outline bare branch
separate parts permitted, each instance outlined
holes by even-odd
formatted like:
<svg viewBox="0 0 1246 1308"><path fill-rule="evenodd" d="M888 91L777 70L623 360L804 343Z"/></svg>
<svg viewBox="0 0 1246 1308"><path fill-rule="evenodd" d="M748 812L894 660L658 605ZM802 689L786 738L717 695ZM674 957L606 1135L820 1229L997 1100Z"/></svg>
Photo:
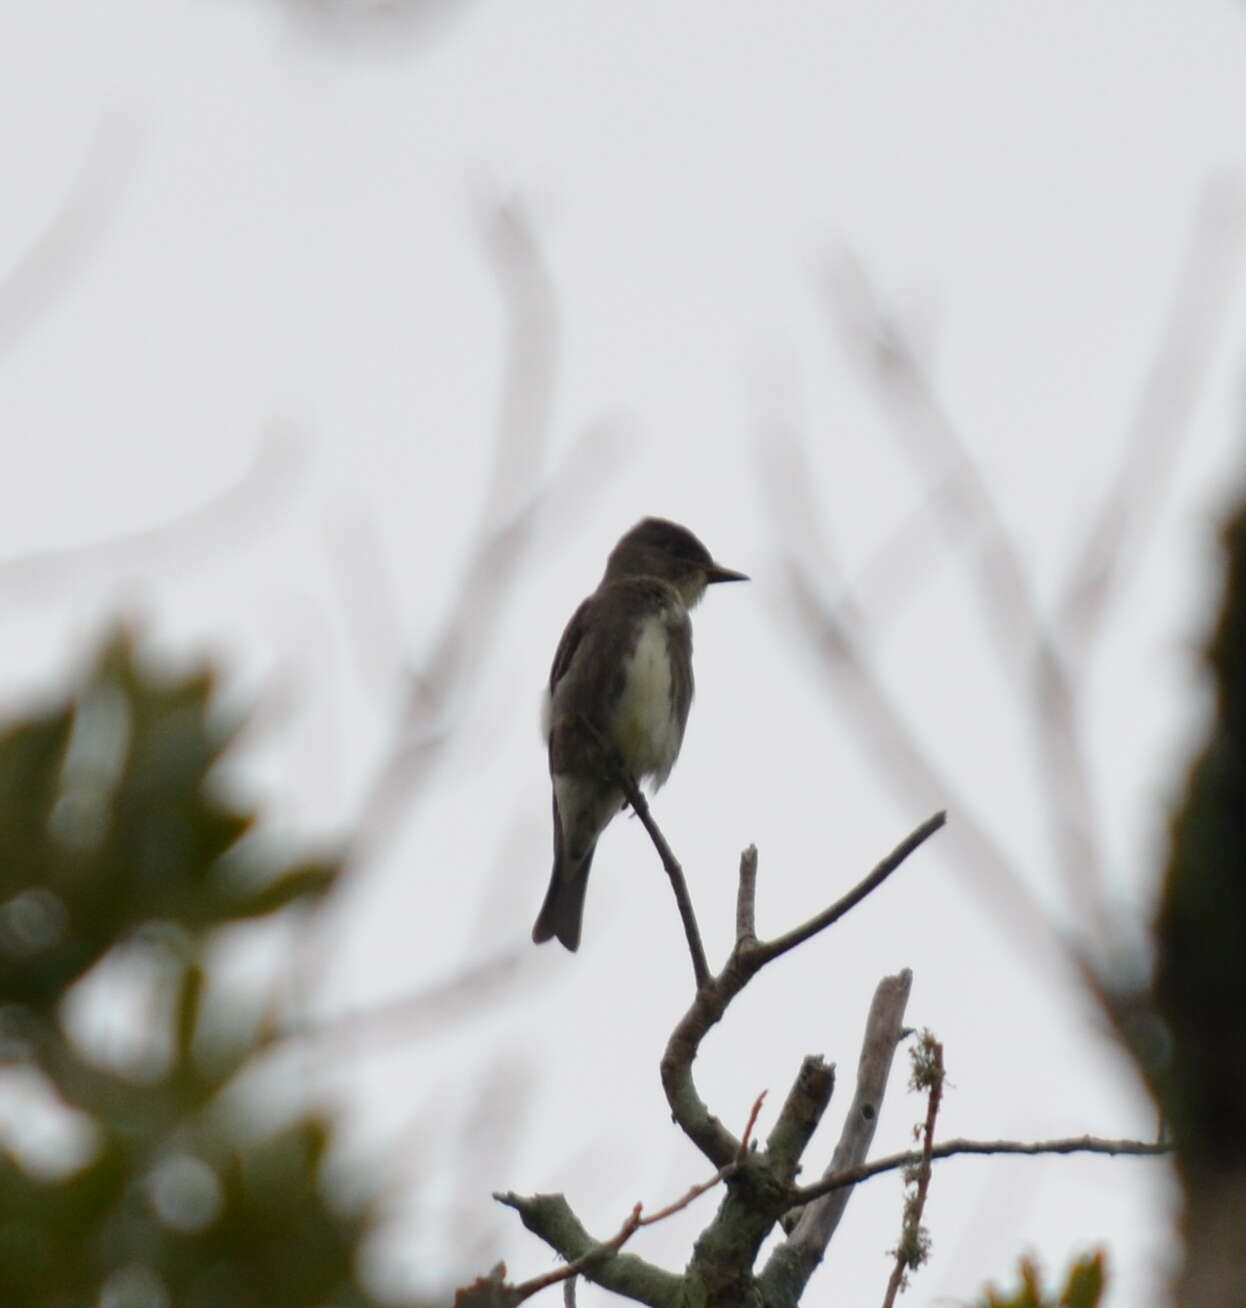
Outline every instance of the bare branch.
<svg viewBox="0 0 1246 1308"><path fill-rule="evenodd" d="M1038 693L1034 696L1032 722L1044 762L1043 777L1048 793L1047 811L1070 899L1100 939L1109 934L1101 888L1103 877L1095 830L1092 774L1080 739L1080 706L1062 653L1044 623L1014 535L988 487L956 422L952 419L916 349L898 322L887 315L860 270L852 288L871 324L862 335L873 348L874 375L881 398L893 409L898 420L892 427L912 461L928 476L946 475L931 466L931 454L954 470L959 495L939 498L947 534L954 539L963 535L966 517L982 525L986 534L975 554L982 609L1003 655L1010 661L1019 653L1036 671Z"/></svg>
<svg viewBox="0 0 1246 1308"><path fill-rule="evenodd" d="M737 950L720 976L710 985L699 988L691 1006L675 1027L668 1041L660 1066L662 1084L674 1119L681 1129L714 1166L723 1167L740 1154L740 1143L701 1100L692 1076L692 1066L704 1036L722 1017L731 998L741 990L753 972L747 971L739 960L750 952Z"/></svg>
<svg viewBox="0 0 1246 1308"><path fill-rule="evenodd" d="M429 775L446 741L445 721L449 704L474 671L526 555L542 498L539 488L544 473L557 350L556 313L553 283L522 209L512 204L492 206L482 218L483 250L493 265L508 323L504 377L497 418L490 485L481 502L458 595L470 597L470 603L456 602L407 685L407 702L399 718L394 743L367 800L359 825L375 842L382 818L400 811Z"/></svg>
<svg viewBox="0 0 1246 1308"><path fill-rule="evenodd" d="M653 818L646 799L618 752L587 717L581 716L579 721L595 741L607 770L624 794L652 841L670 881L682 921L689 949L698 991L710 984L710 972L686 881L679 863Z"/></svg>
<svg viewBox="0 0 1246 1308"><path fill-rule="evenodd" d="M366 832L374 844L388 836L387 820L406 811L430 775L448 740L447 725L455 699L476 669L481 652L491 647L489 633L545 519L568 498L581 501L586 493L587 470L599 466L606 448L598 433L587 432L542 487L511 519L497 524L475 543L459 593L471 597L471 604L460 603L450 612L417 671L407 674L404 703L398 712L392 747L366 797L355 829Z"/></svg>
<svg viewBox="0 0 1246 1308"><path fill-rule="evenodd" d="M885 977L876 989L869 1015L858 1070L856 1092L827 1172L828 1178L860 1164L865 1158L874 1135L895 1050L903 1034L903 1019L913 977L907 968L895 976ZM789 1238L772 1253L760 1278L764 1301L775 1303L797 1302L805 1285L822 1258L846 1206L851 1191L844 1187L813 1202L809 1202Z"/></svg>
<svg viewBox="0 0 1246 1308"><path fill-rule="evenodd" d="M955 787L937 766L879 679L853 621L822 602L810 571L790 555L787 568L792 620L820 656L819 665L830 681L837 703L856 715L856 736L874 763L881 778L903 802L951 808L957 815L955 839L966 855L957 865L973 874L975 888L1007 923L1014 937L1030 948L1055 943L1045 914L1024 883L1012 859L974 815L974 806L958 797ZM1035 929L1046 927L1046 937Z"/></svg>
<svg viewBox="0 0 1246 1308"><path fill-rule="evenodd" d="M755 904L758 855L756 845L750 845L741 853L737 902L736 929L736 944L756 938L755 921Z"/></svg>
<svg viewBox="0 0 1246 1308"><path fill-rule="evenodd" d="M335 61L408 59L413 53L428 52L472 7L468 0L277 0L276 6L285 11L288 31L314 51L329 51Z"/></svg>
<svg viewBox="0 0 1246 1308"><path fill-rule="evenodd" d="M728 1006L761 968L840 918L891 875L946 819L941 813L930 818L905 839L861 884L826 911L795 931L770 942L759 942L748 936L737 942L722 973L699 988L693 1003L670 1035L661 1063L662 1082L675 1122L715 1166L725 1166L738 1152L740 1145L700 1098L692 1076L692 1066L706 1033L722 1018Z"/></svg>
<svg viewBox="0 0 1246 1308"><path fill-rule="evenodd" d="M507 350L500 396L489 490L481 506L481 535L492 524L513 516L538 485L550 433L559 345L559 327L554 281L524 207L512 200L487 206L480 221L483 249L493 266L507 320Z"/></svg>
<svg viewBox="0 0 1246 1308"><path fill-rule="evenodd" d="M582 1273L605 1288L655 1308L668 1308L675 1303L681 1278L631 1255L618 1252L641 1225L641 1207L638 1203L615 1235L605 1242L594 1241L576 1217L561 1194L525 1197L512 1193L494 1193L495 1200L517 1211L525 1226L569 1261L563 1266L509 1288L506 1302L512 1306L553 1285Z"/></svg>
<svg viewBox="0 0 1246 1308"><path fill-rule="evenodd" d="M762 1244L780 1217L794 1205L790 1186L802 1154L830 1098L834 1072L818 1058L807 1058L763 1152L748 1147L764 1096L756 1100L743 1136L739 1141L700 1099L691 1070L705 1034L721 1019L731 1001L764 965L824 928L859 902L944 822L941 813L920 827L860 886L836 906L833 918L819 919L799 937L781 937L772 949L744 931L718 977L707 976L670 1036L661 1064L662 1082L675 1122L717 1168L714 1179L696 1188L670 1208L645 1219L636 1212L606 1247L591 1240L561 1196L496 1196L519 1211L526 1225L575 1266L600 1284L646 1303L671 1303L673 1294L700 1293L696 1287L751 1281L752 1268ZM872 1134L912 977L906 972L880 982L871 1011L852 1112L833 1165L840 1171L863 1158ZM731 1183L717 1215L698 1241L684 1277L652 1281L648 1266L617 1251L635 1228L668 1215L723 1179ZM743 862L743 920L749 919L755 861L747 850ZM618 760L612 761L616 779L643 816L643 797ZM843 1206L846 1196L811 1206L819 1211ZM542 1287L562 1277L541 1279Z"/></svg>
<svg viewBox="0 0 1246 1308"><path fill-rule="evenodd" d="M1215 177L1202 186L1182 263L1145 379L1127 429L1120 469L1070 570L1059 608L1061 630L1077 654L1084 657L1102 626L1108 607L1138 563L1147 526L1153 524L1209 367L1222 338L1227 308L1236 290L1243 258L1243 202L1238 182Z"/></svg>
<svg viewBox="0 0 1246 1308"><path fill-rule="evenodd" d="M562 1281L569 1281L592 1266L619 1251L641 1224L641 1205L637 1203L617 1234L563 1267L524 1282L515 1288L514 1302L519 1303L547 1287Z"/></svg>
<svg viewBox="0 0 1246 1308"><path fill-rule="evenodd" d="M625 779L623 788L637 816L648 833L658 852L671 884L683 925L698 989L705 988L710 982L710 973L695 914L686 882L679 864L652 816L645 798L630 777Z"/></svg>
<svg viewBox="0 0 1246 1308"><path fill-rule="evenodd" d="M981 524L988 534L975 554L983 610L995 636L1010 659L1019 652L1036 676L1035 694L1028 700L1046 794L1046 813L1071 905L1094 941L1111 940L1112 926L1103 894L1103 870L1096 825L1093 775L1082 739L1080 688L1070 674L1069 659L1083 661L1125 574L1136 566L1141 539L1154 514L1221 331L1242 260L1244 212L1239 186L1222 183L1204 188L1173 297L1147 379L1138 398L1115 487L1104 497L1097 519L1070 574L1059 609L1059 639L1044 622L1014 538L910 337L884 306L858 265L847 266L827 301L844 326L849 344L865 357L880 397L898 419L893 428L914 463L932 480L954 471L956 496L938 496L947 536L963 538L966 522Z"/></svg>
<svg viewBox="0 0 1246 1308"><path fill-rule="evenodd" d="M983 1155L1006 1154L1032 1156L1054 1154L1092 1153L1105 1155L1162 1156L1174 1152L1172 1143L1082 1136L1048 1141L1026 1142L1004 1140L978 1141L958 1138L935 1145L930 1152L930 1159L936 1160L962 1155ZM794 1189L792 1199L794 1205L799 1205L878 1175L909 1166L922 1160L924 1151L910 1151L891 1155L834 1173L811 1185Z"/></svg>
<svg viewBox="0 0 1246 1308"><path fill-rule="evenodd" d="M757 480L790 559L816 560L818 578L836 593L836 608L841 620L861 633L877 638L891 624L904 602L921 592L921 583L948 558L948 552L935 548L937 534L947 535L952 522L960 523L965 536L978 525L966 514L952 515L947 504L961 494L957 477L946 475L931 484L925 499L912 508L849 578L837 564L833 541L816 492L818 482L801 425L791 419L777 421L771 416L760 417L754 449Z"/></svg>
<svg viewBox="0 0 1246 1308"><path fill-rule="evenodd" d="M1066 662L1049 639L1041 636L1036 645L1035 682L1031 717L1041 766L1039 773L1046 797L1046 812L1070 904L1086 924L1090 938L1105 943L1115 939L1103 891L1104 870L1098 848L1094 794L1089 761L1083 742L1079 688L1072 679Z"/></svg>
<svg viewBox="0 0 1246 1308"><path fill-rule="evenodd" d="M800 1159L809 1141L820 1122L833 1092L835 1080L835 1066L826 1064L820 1056L812 1055L805 1058L777 1120L767 1140L766 1157L777 1178L789 1184L794 1180Z"/></svg>
<svg viewBox="0 0 1246 1308"><path fill-rule="evenodd" d="M1020 551L961 434L919 358L918 349L896 316L888 312L859 264L845 261L825 297L829 313L838 319L844 341L863 361L879 397L895 419L891 426L897 442L923 478L949 492L931 498L931 505L941 510L946 534L954 540L964 536L965 520L985 526L989 537L976 552L985 615L1002 647L1011 654L1020 649L1027 652L1038 614Z"/></svg>
<svg viewBox="0 0 1246 1308"><path fill-rule="evenodd" d="M222 550L239 544L248 521L264 527L272 522L276 508L297 485L306 463L307 440L302 432L285 423L271 426L258 443L251 464L225 489L153 526L77 546L31 551L0 562L0 593L18 594L23 601L46 602L87 578L109 572L136 561L155 568L181 564L194 557L218 559Z"/></svg>
<svg viewBox="0 0 1246 1308"><path fill-rule="evenodd" d="M111 109L99 118L82 163L61 206L37 238L0 282L0 358L19 347L41 320L72 291L94 259L111 226L142 156L146 124L133 107Z"/></svg>
<svg viewBox="0 0 1246 1308"><path fill-rule="evenodd" d="M267 1037L270 1048L297 1040L319 1042L350 1041L352 1055L372 1043L382 1052L391 1052L395 1037L410 1041L431 1030L443 1030L448 1021L457 1020L504 996L518 972L524 965L528 953L511 950L465 968L442 981L387 1002L338 1014L321 1020L286 1020Z"/></svg>
<svg viewBox="0 0 1246 1308"><path fill-rule="evenodd" d="M680 1285L681 1279L635 1259L614 1258L637 1229L660 1222L689 1206L693 1201L735 1174L746 1158L752 1133L766 1096L765 1090L756 1097L741 1140L739 1156L671 1203L646 1216L638 1203L613 1238L593 1244L561 1195L541 1195L525 1198L511 1193L494 1195L495 1200L518 1210L525 1225L570 1261L565 1266L507 1289L507 1304L518 1304L540 1290L583 1273L602 1286L658 1308L675 1301L670 1282ZM590 1246L577 1253L568 1252L588 1241ZM632 1289L622 1288L625 1278Z"/></svg>
<svg viewBox="0 0 1246 1308"><path fill-rule="evenodd" d="M906 1173L906 1184L916 1185L914 1193L906 1197L901 1237L895 1253L895 1262L885 1295L882 1308L892 1308L898 1293L906 1286L908 1271L917 1269L927 1258L930 1240L922 1225L931 1174L931 1153L934 1146L934 1133L945 1080L942 1045L927 1030L922 1035L916 1048L912 1051L913 1069L910 1087L927 1090L927 1113L921 1130L922 1156L915 1173Z"/></svg>
<svg viewBox="0 0 1246 1308"><path fill-rule="evenodd" d="M759 954L763 963L767 963L796 947L836 922L887 880L916 849L946 824L946 812L940 811L925 821L907 837L865 878L845 896L797 928L759 946Z"/></svg>
<svg viewBox="0 0 1246 1308"><path fill-rule="evenodd" d="M359 678L363 687L389 711L395 686L403 668L405 639L402 627L402 607L394 573L375 516L364 502L356 503L340 495L324 525L326 554Z"/></svg>
<svg viewBox="0 0 1246 1308"><path fill-rule="evenodd" d="M486 254L494 266L508 326L505 377L499 405L490 485L481 502L456 595L461 597L448 612L415 670L408 673L390 750L378 770L355 825L373 845L390 838L389 820L407 815L448 741L447 728L455 701L494 642L490 636L545 521L553 517L565 528L566 504L584 505L601 481L601 463L611 444L600 424L586 431L550 476L546 471L557 348L554 284L523 211L513 204L492 209L483 221ZM367 857L361 841L355 859Z"/></svg>

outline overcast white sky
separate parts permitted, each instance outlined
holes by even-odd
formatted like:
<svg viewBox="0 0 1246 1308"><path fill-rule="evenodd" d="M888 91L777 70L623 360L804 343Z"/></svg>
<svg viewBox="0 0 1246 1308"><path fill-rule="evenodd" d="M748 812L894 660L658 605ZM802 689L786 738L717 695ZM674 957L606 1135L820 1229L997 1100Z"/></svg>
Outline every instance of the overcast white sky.
<svg viewBox="0 0 1246 1308"><path fill-rule="evenodd" d="M325 1004L340 1010L427 985L464 958L524 943L549 871L548 792L535 720L557 634L622 530L647 512L679 518L753 584L712 593L696 616L698 695L682 759L654 810L688 871L714 963L728 944L739 848L761 848L761 929L774 932L830 901L928 813L882 787L822 679L781 622L782 577L759 486L774 420L799 421L810 440L810 483L852 573L929 494L895 449L871 385L829 324L821 290L828 265L854 259L924 345L941 394L1049 598L1110 481L1209 179L1217 179L1208 260L1225 281L1246 180L1246 9L1233 3L731 2L429 6L427 23L307 25L277 2L16 0L0 8L0 267L16 270L0 291L0 560L91 544L175 519L238 480L272 431L269 491L204 548L125 550L37 576L1 566L4 702L55 679L110 612L142 612L162 642L221 653L238 687L270 710L251 769L275 824L305 833L337 833L357 810L388 741L399 690L389 647L371 644L388 682L362 678L347 603L372 548L387 571L408 657L418 661L452 598L485 491L507 333L479 222L489 196L519 196L557 289L558 354L548 468L599 422L609 448L547 527L485 649L436 787L348 890L325 954ZM495 1015L311 1077L343 1105L351 1144L418 1192L386 1250L401 1273L454 1265L440 1187L474 1082L499 1065L529 1114L490 1188L564 1191L591 1230L608 1235L637 1200L660 1206L704 1176L706 1165L670 1124L656 1075L661 1046L688 998L688 965L667 885L636 824L617 821L599 847L580 955L544 950ZM943 838L850 919L757 982L707 1044L698 1074L710 1105L737 1130L761 1088L776 1107L807 1051L838 1061L846 1104L869 996L883 973L915 969L909 1018L942 1038L952 1078L940 1135L1148 1134L1154 1124L1081 994L1004 931ZM1234 296L1158 518L1098 657L1089 735L1114 903L1124 916L1149 892L1167 804L1202 711L1193 645L1207 621L1214 523L1241 475L1243 304ZM1109 1244L1114 1308L1158 1302L1171 1197L1158 1164L1128 1160L962 1160L941 1165L927 1212L936 1250L908 1296L914 1305L968 1300L1032 1248L1053 1268L1095 1241ZM878 664L940 762L1055 915L1069 916L1040 810L1015 676L992 655L960 551L930 568L880 644ZM895 1178L858 1192L810 1295L855 1305L880 1299L902 1203ZM550 1266L549 1252L479 1193L453 1222L496 1221L495 1256L519 1279ZM635 1252L678 1268L713 1199L636 1238ZM898 1067L875 1147L903 1148L921 1111ZM808 1159L821 1168L839 1125L835 1103ZM412 1143L417 1114L445 1144ZM72 192L74 223L48 229Z"/></svg>

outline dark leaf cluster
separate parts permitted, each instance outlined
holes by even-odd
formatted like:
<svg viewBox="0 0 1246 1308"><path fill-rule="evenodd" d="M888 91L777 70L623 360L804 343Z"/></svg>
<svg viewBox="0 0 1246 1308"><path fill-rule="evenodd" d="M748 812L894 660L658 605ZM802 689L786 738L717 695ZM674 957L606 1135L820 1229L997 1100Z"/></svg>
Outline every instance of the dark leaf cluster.
<svg viewBox="0 0 1246 1308"><path fill-rule="evenodd" d="M1062 1288L1048 1292L1043 1289L1040 1270L1036 1262L1029 1258L1022 1259L1020 1264L1021 1286L1015 1293L1004 1295L990 1289L980 1308L1098 1308L1105 1286L1104 1256L1099 1251L1076 1261L1071 1268Z"/></svg>
<svg viewBox="0 0 1246 1308"><path fill-rule="evenodd" d="M235 732L218 711L211 674L160 675L145 666L127 635L108 643L74 697L0 729L0 1075L23 1076L80 1129L86 1146L57 1165L36 1165L12 1139L0 1144L0 1302L11 1308L78 1308L85 1304L123 1304L143 1308L365 1308L375 1302L359 1283L355 1261L372 1214L340 1211L324 1183L329 1124L312 1113L261 1128L245 1094L225 1095L265 1054L265 1028L213 999L212 946L229 925L320 900L338 875L331 862L284 862L261 850L253 815L226 799L218 765ZM130 1055L103 1056L66 1020L71 998L120 958L149 977L148 1014Z"/></svg>

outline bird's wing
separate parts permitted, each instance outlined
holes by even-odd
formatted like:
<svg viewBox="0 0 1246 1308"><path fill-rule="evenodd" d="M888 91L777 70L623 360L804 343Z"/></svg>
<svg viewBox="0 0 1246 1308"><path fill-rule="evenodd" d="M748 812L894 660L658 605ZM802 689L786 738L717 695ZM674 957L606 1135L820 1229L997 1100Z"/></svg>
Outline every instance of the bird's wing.
<svg viewBox="0 0 1246 1308"><path fill-rule="evenodd" d="M550 674L549 689L552 696L558 683L567 672L581 643L587 628L587 616L594 599L591 595L581 603L568 623L562 635L556 650Z"/></svg>

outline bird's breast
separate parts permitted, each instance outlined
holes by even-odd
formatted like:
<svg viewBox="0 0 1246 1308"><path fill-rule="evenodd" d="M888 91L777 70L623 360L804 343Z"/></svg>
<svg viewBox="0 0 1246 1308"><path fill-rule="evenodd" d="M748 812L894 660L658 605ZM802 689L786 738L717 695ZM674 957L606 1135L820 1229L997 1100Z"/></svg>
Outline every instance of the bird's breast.
<svg viewBox="0 0 1246 1308"><path fill-rule="evenodd" d="M611 736L631 772L638 777L652 776L658 785L664 782L679 753L685 722L677 706L676 683L682 672L672 666L672 657L678 657L669 638L669 620L666 614L653 614L644 618L634 646L624 660L621 691L611 719Z"/></svg>

